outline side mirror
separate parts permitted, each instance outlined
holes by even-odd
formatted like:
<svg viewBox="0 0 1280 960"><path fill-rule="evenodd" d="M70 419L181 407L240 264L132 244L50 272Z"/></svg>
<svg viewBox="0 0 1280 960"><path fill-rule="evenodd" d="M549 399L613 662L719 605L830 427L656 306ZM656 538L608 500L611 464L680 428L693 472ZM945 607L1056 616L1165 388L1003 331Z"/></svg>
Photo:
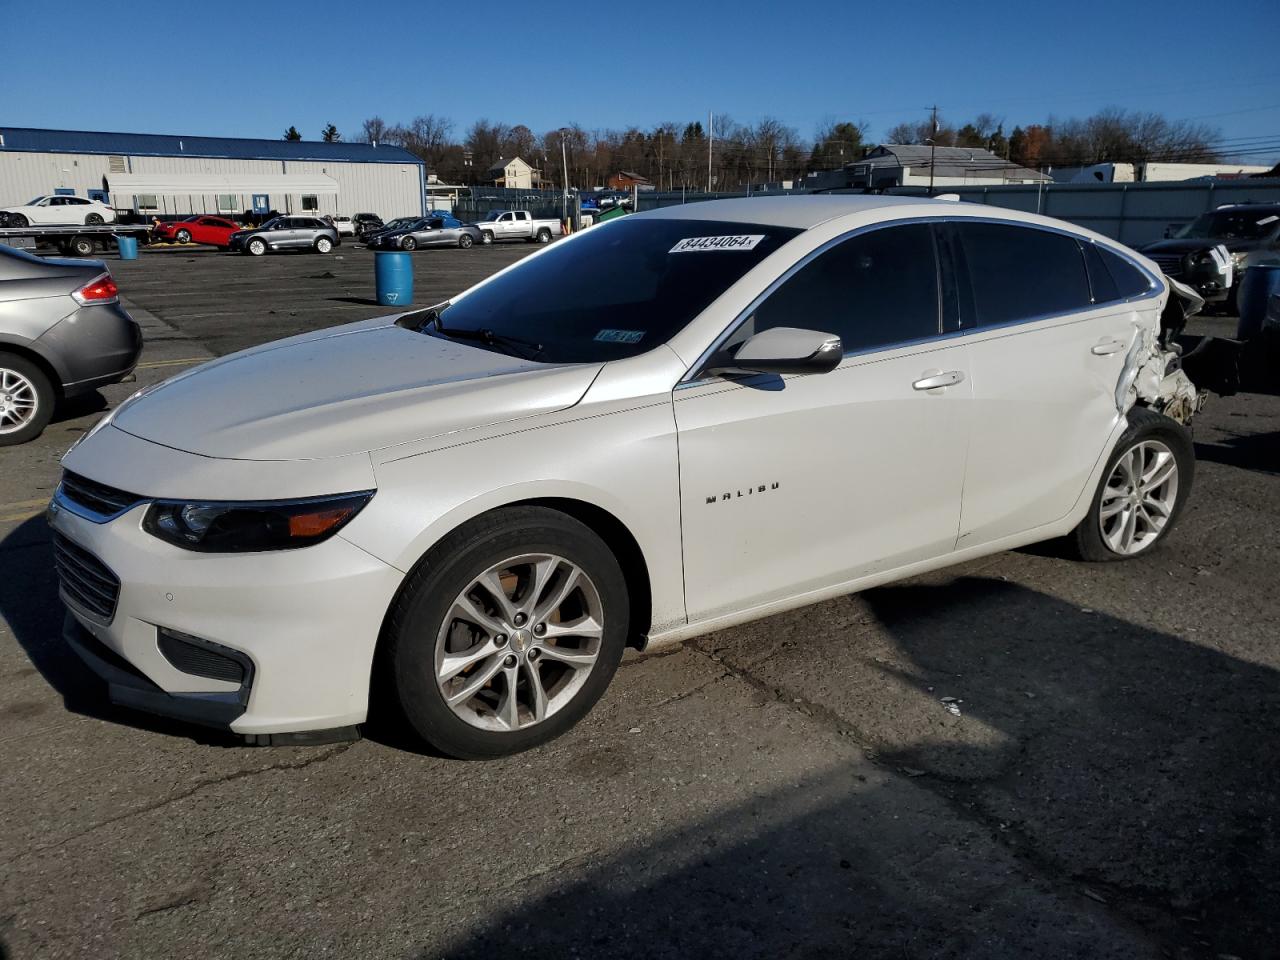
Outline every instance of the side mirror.
<svg viewBox="0 0 1280 960"><path fill-rule="evenodd" d="M796 328L780 327L763 331L743 342L731 355L717 358L707 370L714 374L807 374L826 373L836 368L843 358L843 347L839 337L831 334Z"/></svg>

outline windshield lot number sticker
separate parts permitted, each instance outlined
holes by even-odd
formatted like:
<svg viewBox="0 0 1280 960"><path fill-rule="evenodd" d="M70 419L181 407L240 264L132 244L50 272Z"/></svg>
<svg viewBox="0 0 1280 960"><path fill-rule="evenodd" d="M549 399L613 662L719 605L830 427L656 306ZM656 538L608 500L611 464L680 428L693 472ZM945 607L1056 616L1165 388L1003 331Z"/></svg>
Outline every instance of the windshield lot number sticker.
<svg viewBox="0 0 1280 960"><path fill-rule="evenodd" d="M645 331L629 330L602 329L593 337L595 341L631 344L640 343Z"/></svg>
<svg viewBox="0 0 1280 960"><path fill-rule="evenodd" d="M708 236L687 238L681 240L668 252L672 253L730 251L748 251L753 249L764 239L764 235L729 235L727 236Z"/></svg>

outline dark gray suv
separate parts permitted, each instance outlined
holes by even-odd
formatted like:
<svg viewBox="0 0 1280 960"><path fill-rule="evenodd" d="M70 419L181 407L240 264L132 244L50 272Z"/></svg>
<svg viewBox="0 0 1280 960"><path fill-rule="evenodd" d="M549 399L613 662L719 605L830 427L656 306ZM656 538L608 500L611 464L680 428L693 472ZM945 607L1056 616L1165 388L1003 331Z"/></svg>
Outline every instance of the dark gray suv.
<svg viewBox="0 0 1280 960"><path fill-rule="evenodd" d="M340 242L339 234L332 225L316 217L291 215L278 217L253 230L240 231L230 235L228 250L260 256L270 251L293 249L311 250L323 254L330 253Z"/></svg>
<svg viewBox="0 0 1280 960"><path fill-rule="evenodd" d="M141 329L119 303L118 290L105 264L98 260L42 259L0 244L0 446L18 444L37 437L49 421L56 406L65 399L123 379L133 371L142 347Z"/></svg>

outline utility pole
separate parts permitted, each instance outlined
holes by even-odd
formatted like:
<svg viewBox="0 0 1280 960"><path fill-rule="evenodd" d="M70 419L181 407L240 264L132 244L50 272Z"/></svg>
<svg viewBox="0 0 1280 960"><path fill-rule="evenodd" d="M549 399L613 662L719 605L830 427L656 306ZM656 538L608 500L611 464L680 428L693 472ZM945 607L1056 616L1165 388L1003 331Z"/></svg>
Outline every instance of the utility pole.
<svg viewBox="0 0 1280 960"><path fill-rule="evenodd" d="M932 135L929 141L931 148L929 194L932 197L934 190L935 157L936 155L936 139L938 132L937 107L935 104L932 108L931 131Z"/></svg>
<svg viewBox="0 0 1280 960"><path fill-rule="evenodd" d="M710 193L712 189L712 153L714 138L714 117L713 113L709 111L708 138L708 167L707 192Z"/></svg>
<svg viewBox="0 0 1280 960"><path fill-rule="evenodd" d="M567 209L568 187L567 168L566 129L562 128L561 133L563 183L562 206L562 221L567 221Z"/></svg>

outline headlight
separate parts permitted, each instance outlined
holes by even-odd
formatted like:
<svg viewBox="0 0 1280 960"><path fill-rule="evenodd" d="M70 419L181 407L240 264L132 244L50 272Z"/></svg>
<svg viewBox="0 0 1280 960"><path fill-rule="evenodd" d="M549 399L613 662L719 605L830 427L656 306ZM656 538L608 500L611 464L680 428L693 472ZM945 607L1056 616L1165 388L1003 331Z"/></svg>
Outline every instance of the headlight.
<svg viewBox="0 0 1280 960"><path fill-rule="evenodd" d="M353 518L373 496L373 490L330 497L256 502L178 501L157 501L150 506L143 521L143 530L178 547L194 551L234 553L268 551L304 547L327 539Z"/></svg>
<svg viewBox="0 0 1280 960"><path fill-rule="evenodd" d="M1236 271L1243 271L1248 265L1248 252L1236 252L1230 254L1232 263Z"/></svg>

